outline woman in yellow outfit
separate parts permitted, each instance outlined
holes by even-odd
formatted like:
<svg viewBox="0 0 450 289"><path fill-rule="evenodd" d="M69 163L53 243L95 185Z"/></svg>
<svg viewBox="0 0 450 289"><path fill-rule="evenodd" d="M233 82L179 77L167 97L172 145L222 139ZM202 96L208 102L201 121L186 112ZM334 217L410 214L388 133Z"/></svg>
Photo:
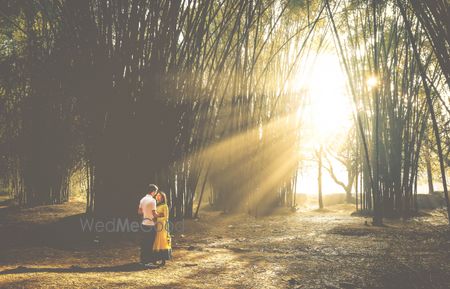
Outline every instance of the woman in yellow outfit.
<svg viewBox="0 0 450 289"><path fill-rule="evenodd" d="M165 261L171 259L171 240L169 228L169 209L167 205L167 199L165 193L159 191L156 196L157 206L156 210L159 216L156 223L156 235L155 240L153 246L153 250L155 261L161 261L161 265L165 265Z"/></svg>

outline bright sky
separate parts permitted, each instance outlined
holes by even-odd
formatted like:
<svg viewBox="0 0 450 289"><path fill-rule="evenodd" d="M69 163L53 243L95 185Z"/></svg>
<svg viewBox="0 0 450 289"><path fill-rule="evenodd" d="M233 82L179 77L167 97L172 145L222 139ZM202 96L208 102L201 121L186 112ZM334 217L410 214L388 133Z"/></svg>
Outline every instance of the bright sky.
<svg viewBox="0 0 450 289"><path fill-rule="evenodd" d="M303 122L301 144L302 142L301 153L303 157L310 160L303 162L303 167L299 172L300 175L297 188L298 192L316 195L318 191L317 176L317 162L314 158L314 150L319 148L322 144L325 148L330 144L343 140L352 124L352 106L351 99L346 89L346 76L340 65L338 55L329 52L319 53L316 57L307 57L312 60L303 64L303 69L298 75L293 85L295 90L306 92L308 99L307 104L303 113ZM326 170L323 170L323 193L326 194L344 192L342 188L333 181ZM340 180L346 181L346 172L343 166L336 161L332 161L333 169Z"/></svg>
<svg viewBox="0 0 450 289"><path fill-rule="evenodd" d="M308 100L302 115L302 131L300 153L304 161L300 170L297 185L297 192L317 196L318 192L318 164L314 153L321 145L325 148L331 144L335 145L344 140L353 123L352 114L353 104L347 89L346 76L340 65L338 55L330 52L323 52L314 57L308 57L301 66L301 70L297 75L292 87L301 94L306 93ZM323 169L322 183L323 194L344 193L343 189L332 180L327 170ZM347 179L345 167L330 157L334 171L338 179L346 183ZM427 193L428 189L425 177L421 177L419 181L418 193ZM372 86L376 84L376 78L368 78L367 86ZM442 190L442 184L435 182L435 190ZM327 165L326 160L322 162Z"/></svg>

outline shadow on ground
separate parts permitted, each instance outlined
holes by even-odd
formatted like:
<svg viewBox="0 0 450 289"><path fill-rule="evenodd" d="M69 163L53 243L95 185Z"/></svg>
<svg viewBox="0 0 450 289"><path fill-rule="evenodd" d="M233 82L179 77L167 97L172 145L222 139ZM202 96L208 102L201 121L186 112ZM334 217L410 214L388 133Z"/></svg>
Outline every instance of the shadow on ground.
<svg viewBox="0 0 450 289"><path fill-rule="evenodd" d="M128 263L120 265L110 266L88 267L72 266L65 268L40 267L36 268L31 267L19 266L17 268L0 271L0 275L14 274L29 273L39 273L43 272L52 273L76 273L99 272L131 272L142 271L150 269L156 269L160 266L148 267L150 268L144 267L138 263Z"/></svg>

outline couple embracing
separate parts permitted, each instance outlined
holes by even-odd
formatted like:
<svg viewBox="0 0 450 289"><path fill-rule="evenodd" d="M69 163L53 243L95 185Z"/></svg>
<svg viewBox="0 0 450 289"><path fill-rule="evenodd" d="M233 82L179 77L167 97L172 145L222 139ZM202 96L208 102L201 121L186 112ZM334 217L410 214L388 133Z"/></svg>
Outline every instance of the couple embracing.
<svg viewBox="0 0 450 289"><path fill-rule="evenodd" d="M150 267L153 265L165 266L165 261L171 259L171 242L169 228L169 210L166 196L163 192L159 191L157 185L151 184L148 189L148 193L140 200L138 211L138 214L143 216L143 220L141 226L141 240L140 263L146 267Z"/></svg>

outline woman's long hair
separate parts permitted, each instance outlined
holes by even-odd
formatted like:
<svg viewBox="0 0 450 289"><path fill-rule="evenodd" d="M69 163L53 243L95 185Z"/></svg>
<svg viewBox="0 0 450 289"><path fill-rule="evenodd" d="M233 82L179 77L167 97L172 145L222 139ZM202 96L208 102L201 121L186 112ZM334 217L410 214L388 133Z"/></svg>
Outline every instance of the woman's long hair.
<svg viewBox="0 0 450 289"><path fill-rule="evenodd" d="M162 199L158 202L158 205L162 204L166 204L167 202L167 198L165 193L161 191L160 190L157 194L161 195Z"/></svg>

